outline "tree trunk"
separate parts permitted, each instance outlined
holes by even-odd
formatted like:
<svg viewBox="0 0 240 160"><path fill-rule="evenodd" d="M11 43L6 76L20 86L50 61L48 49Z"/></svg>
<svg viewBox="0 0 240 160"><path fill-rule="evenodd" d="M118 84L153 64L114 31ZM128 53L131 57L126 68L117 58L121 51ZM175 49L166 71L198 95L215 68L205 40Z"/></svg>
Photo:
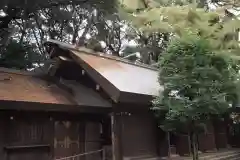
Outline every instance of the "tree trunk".
<svg viewBox="0 0 240 160"><path fill-rule="evenodd" d="M191 135L192 150L192 156L193 160L199 160L198 151L198 147L197 134L194 132L192 132Z"/></svg>
<svg viewBox="0 0 240 160"><path fill-rule="evenodd" d="M85 42L86 36L88 32L89 31L92 24L92 15L88 18L87 23L87 24L84 30L84 31L78 41L77 46L83 46Z"/></svg>
<svg viewBox="0 0 240 160"><path fill-rule="evenodd" d="M78 34L79 26L77 25L75 25L74 28L72 40L72 44L75 45L76 45L76 42Z"/></svg>
<svg viewBox="0 0 240 160"><path fill-rule="evenodd" d="M21 33L21 36L19 42L21 44L23 44L24 37L26 34L25 30L24 29Z"/></svg>

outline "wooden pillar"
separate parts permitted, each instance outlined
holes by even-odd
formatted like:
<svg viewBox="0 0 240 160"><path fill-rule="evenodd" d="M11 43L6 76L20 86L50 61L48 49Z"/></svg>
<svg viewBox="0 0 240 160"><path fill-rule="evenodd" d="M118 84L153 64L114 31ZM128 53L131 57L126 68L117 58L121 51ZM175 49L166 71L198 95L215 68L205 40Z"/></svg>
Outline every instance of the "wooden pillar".
<svg viewBox="0 0 240 160"><path fill-rule="evenodd" d="M5 159L4 156L5 158L4 148L5 136L4 132L5 134L5 124L6 118L5 120L3 112L0 112L0 159Z"/></svg>
<svg viewBox="0 0 240 160"><path fill-rule="evenodd" d="M111 117L112 139L112 148L113 156L113 160L121 160L123 159L122 150L122 140L121 135L122 137L121 132L121 115L116 115L116 113L112 113Z"/></svg>
<svg viewBox="0 0 240 160"><path fill-rule="evenodd" d="M87 152L96 151L101 149L100 128L100 122L94 121L90 121L92 122L86 122L85 131L85 150L86 154ZM90 154L85 156L85 160L92 160L101 159L101 152L97 152L97 153Z"/></svg>
<svg viewBox="0 0 240 160"><path fill-rule="evenodd" d="M55 152L54 144L54 140L55 130L54 121L52 117L50 116L48 120L49 123L46 124L46 129L45 129L47 133L48 134L44 136L47 136L47 142L49 142L50 146L49 160L50 159L54 159L54 155L55 157L54 152L55 154L54 150Z"/></svg>

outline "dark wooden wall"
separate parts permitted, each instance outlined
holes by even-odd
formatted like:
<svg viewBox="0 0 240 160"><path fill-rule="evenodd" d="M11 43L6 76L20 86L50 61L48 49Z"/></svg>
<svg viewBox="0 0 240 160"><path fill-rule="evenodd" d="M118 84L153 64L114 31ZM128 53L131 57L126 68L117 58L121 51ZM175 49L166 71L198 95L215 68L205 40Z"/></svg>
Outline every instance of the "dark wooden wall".
<svg viewBox="0 0 240 160"><path fill-rule="evenodd" d="M139 157L143 156L155 157L159 156L161 157L168 156L169 152L169 140L166 133L158 129L153 114L149 110L148 106L143 106L135 104L119 104L114 106L114 113L113 142L115 143L113 147L116 160L120 160L132 157ZM210 151L214 151L221 148L226 148L227 144L227 137L225 127L227 125L222 122L214 123L210 122L207 126L207 132L198 135L199 145L199 149L203 152ZM190 141L188 134L177 135L176 144L176 148L177 154L183 155L189 155L191 150Z"/></svg>
<svg viewBox="0 0 240 160"><path fill-rule="evenodd" d="M216 144L216 148L219 149L223 148L227 148L228 142L227 127L227 123L224 121L216 121L213 123L214 127L215 139Z"/></svg>
<svg viewBox="0 0 240 160"><path fill-rule="evenodd" d="M190 136L187 134L179 134L178 136L177 134L177 139L176 148L177 154L180 154L178 155L183 156L190 155L191 150L190 145L191 141L190 143Z"/></svg>
<svg viewBox="0 0 240 160"><path fill-rule="evenodd" d="M55 122L54 120L54 156L55 158L59 158L73 155L81 153L85 152L84 151L85 142L84 139L84 123L82 123L78 121L70 121L64 120L66 121L60 121L56 120Z"/></svg>
<svg viewBox="0 0 240 160"><path fill-rule="evenodd" d="M199 146L199 150L203 152L210 151L212 151L216 149L215 136L214 131L214 127L212 123L210 121L207 125L207 129L205 133L202 133L198 135Z"/></svg>
<svg viewBox="0 0 240 160"><path fill-rule="evenodd" d="M101 143L101 125L98 121L93 122L89 121L70 121L64 120L66 121L55 121L55 125L54 144L54 152L55 158L58 158L65 157L82 153L94 151L99 150L102 148ZM82 156L78 158L81 160L83 159L90 160L100 159L101 156L101 152L97 153L86 156Z"/></svg>
<svg viewBox="0 0 240 160"><path fill-rule="evenodd" d="M156 122L152 113L149 111L148 106L142 106L135 104L121 104L115 106L115 131L117 135L115 140L118 153L114 153L117 155L116 159L118 160L131 158L138 157L159 157L160 144L159 139L164 141L165 135L163 134L159 134ZM164 155L164 145L162 145L162 152ZM162 135L162 139L158 137Z"/></svg>
<svg viewBox="0 0 240 160"><path fill-rule="evenodd" d="M4 146L5 146L4 141L5 131L4 133L5 129L5 125L4 120L5 122L5 116L3 112L0 112L0 159L3 159L5 157L4 150Z"/></svg>
<svg viewBox="0 0 240 160"><path fill-rule="evenodd" d="M122 119L122 139L123 151L124 157L129 157L134 156L132 157L145 156L157 156L157 135L157 129L152 116L147 114L136 114L132 113L129 115L123 115L121 121Z"/></svg>
<svg viewBox="0 0 240 160"><path fill-rule="evenodd" d="M53 138L52 139L53 128L52 124L48 117L43 114L35 113L20 112L10 111L1 111L2 116L1 120L1 136L4 140L0 141L2 147L0 152L2 159L13 160L28 160L32 159L39 160L47 160L52 158L52 150L51 146Z"/></svg>
<svg viewBox="0 0 240 160"><path fill-rule="evenodd" d="M228 143L227 134L227 127L226 129L227 123L223 121L215 121L213 122L209 122L207 125L206 132L204 133L200 133L198 136L199 150L203 152L214 151L217 149L227 148ZM189 145L189 135L185 134L186 135L178 135L177 148L177 150L178 154L183 155L190 154L191 150L189 149L191 149Z"/></svg>
<svg viewBox="0 0 240 160"><path fill-rule="evenodd" d="M74 114L50 112L4 111L0 111L0 160L48 160L56 158L60 158L91 151L95 151L102 148L103 141L102 136L103 132L102 122L106 117L102 115ZM79 160L97 160L101 158L101 151L100 153L80 157Z"/></svg>

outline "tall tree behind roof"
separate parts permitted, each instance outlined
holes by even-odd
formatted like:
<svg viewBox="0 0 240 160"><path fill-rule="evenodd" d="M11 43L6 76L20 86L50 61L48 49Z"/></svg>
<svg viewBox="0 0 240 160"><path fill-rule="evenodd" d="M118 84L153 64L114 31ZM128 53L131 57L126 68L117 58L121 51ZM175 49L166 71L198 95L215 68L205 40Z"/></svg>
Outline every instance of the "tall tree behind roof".
<svg viewBox="0 0 240 160"><path fill-rule="evenodd" d="M142 32L146 35L150 35L153 33L168 33L176 36L180 36L188 32L194 33L200 36L209 40L214 48L220 53L228 54L229 53L237 54L239 53L239 49L238 32L240 28L240 21L236 19L230 19L230 18L223 20L220 13L207 11L202 8L195 7L195 5L168 5L170 6L153 7L149 7L142 11L141 10L132 14L128 17L135 27L136 26Z"/></svg>
<svg viewBox="0 0 240 160"><path fill-rule="evenodd" d="M24 43L34 44L33 47L35 46L34 50L43 56L45 56L44 49L42 44L47 38L51 38L67 42L74 44L79 37L79 32L82 30L86 30L86 28L91 28L87 33L91 32L99 19L98 20L99 15L103 17L107 15L112 14L117 11L117 0L70 0L72 1L64 0L19 0L1 0L0 5L0 57L3 57L7 53L5 49L11 43L14 38L20 46ZM94 15L90 18L92 22L90 27L86 26L86 21L90 15ZM18 53L15 53L17 57ZM15 56L10 56L13 58Z"/></svg>

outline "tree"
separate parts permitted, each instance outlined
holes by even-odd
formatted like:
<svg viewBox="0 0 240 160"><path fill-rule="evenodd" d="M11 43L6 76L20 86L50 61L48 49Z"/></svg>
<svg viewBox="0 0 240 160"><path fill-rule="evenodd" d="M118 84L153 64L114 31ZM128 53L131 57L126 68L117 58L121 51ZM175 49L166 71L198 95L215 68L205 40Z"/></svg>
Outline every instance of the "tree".
<svg viewBox="0 0 240 160"><path fill-rule="evenodd" d="M157 63L159 56L165 49L168 43L170 36L170 34L168 33L164 33L154 32L148 35L145 35L145 34L141 32L138 32L134 34L130 36L134 38L130 39L135 41L137 45L135 46L130 46L126 47L123 51L124 56L128 57L128 59L132 58L130 59L141 61L139 62L151 65L156 64ZM141 54L140 55L140 58L135 57L134 59L133 56L127 56L130 54L134 55L132 54L137 53Z"/></svg>
<svg viewBox="0 0 240 160"><path fill-rule="evenodd" d="M130 10L132 11L137 10L141 10L143 9L156 7L165 6L180 5L180 6L194 3L200 8L208 7L208 6L210 3L219 5L219 6L238 7L240 6L240 2L237 0L122 0L121 3L122 4Z"/></svg>
<svg viewBox="0 0 240 160"><path fill-rule="evenodd" d="M140 29L138 25L135 24L136 20L132 21L134 18L136 13L141 13L141 11L149 7L149 8L154 7L160 6L161 3L160 3L156 0L145 1L137 0L130 1L124 0L119 10L119 14L121 18L121 19L125 19L127 22L127 30L125 31L127 36L125 37L128 41L132 41L136 44L133 46L128 46L122 50L123 54L124 57L130 60L139 62L151 65L155 65L158 60L159 55L164 51L166 47L170 37L169 33L158 32L158 31L154 32L154 31L148 34L146 34ZM136 56L136 55L140 55L141 56Z"/></svg>
<svg viewBox="0 0 240 160"><path fill-rule="evenodd" d="M210 121L215 118L217 119L221 117L236 100L237 91L235 82L236 82L235 76L237 73L232 60L214 53L213 48L209 45L209 41L198 36L184 36L172 41L164 54L160 57L159 66L159 83L164 87L164 91L153 101L153 109L161 127L167 131L188 132L191 138L193 156L193 160L198 160L198 153L197 134L201 132L208 121Z"/></svg>
<svg viewBox="0 0 240 160"><path fill-rule="evenodd" d="M38 63L41 59L42 58L40 54L35 50L34 49L35 47L31 45L24 43L21 44L14 40L11 40L2 53L1 55L0 53L0 67L14 68L19 69L29 69L33 67L34 63Z"/></svg>
<svg viewBox="0 0 240 160"><path fill-rule="evenodd" d="M131 18L133 25L140 29L143 32L148 35L155 32L166 33L170 33L174 36L178 36L180 37L186 33L190 32L199 35L203 38L208 39L213 48L220 53L232 55L239 53L239 49L238 32L240 28L240 21L237 19L223 18L220 13L214 12L207 12L203 9L189 6L170 6L172 7L167 7L153 8L137 14Z"/></svg>
<svg viewBox="0 0 240 160"><path fill-rule="evenodd" d="M98 0L75 0L71 1L53 0L41 0L43 1L35 0L24 0L26 1L18 0L4 0L0 2L0 9L3 9L6 14L4 16L0 17L0 29L4 28L8 28L9 23L13 20L18 19L24 16L29 18L33 16L35 12L40 10L54 7L58 7L70 5L81 5L85 6L85 4L88 4L94 7L97 7L108 12L113 12L116 8L116 1Z"/></svg>
<svg viewBox="0 0 240 160"><path fill-rule="evenodd" d="M123 18L128 19L135 28L139 30L138 32L141 36L138 34L134 37L144 37L145 40L154 35L160 35L160 42L158 38L154 41L155 47L155 52L151 51L152 46L142 44L135 50L138 51L140 47L145 55L144 57L150 57L149 55L153 53L154 57L158 57L165 48L167 43L172 37L184 35L187 32L192 32L200 35L204 38L208 39L209 41L219 53L224 54L228 54L236 58L239 52L239 48L238 33L240 27L240 23L239 19L233 18L226 14L225 9L230 7L225 3L219 3L221 2L225 2L225 0L211 0L213 1L205 0L136 0L139 3L133 3L133 0L131 4L125 2L122 6L130 14L126 15L127 14L123 15ZM214 11L208 10L210 2L215 4L221 8ZM236 6L240 2L232 0ZM221 7L217 4L221 4L225 7ZM139 5L143 3L146 5Z"/></svg>
<svg viewBox="0 0 240 160"><path fill-rule="evenodd" d="M41 38L45 38L43 34L44 28L49 27L48 31L51 37L51 38L56 37L60 39L64 39L61 37L66 37L66 35L59 36L59 34L64 33L74 32L74 35L71 41L75 42L77 33L81 29L80 25L84 19L90 20L88 24L89 24L91 28L92 23L91 23L96 16L90 16L97 12L104 15L111 14L117 11L117 0L113 1L103 0L99 1L93 0L75 0L71 1L53 0L45 0L41 1L37 0L24 0L26 1L18 0L5 0L0 2L0 30L1 34L6 33L5 35L9 37L7 33L3 31L7 28L20 28L22 37L23 39L26 34L25 30L29 29L37 35L39 34L37 29L40 29ZM84 27L89 29L89 26ZM87 17L91 17L90 19Z"/></svg>
<svg viewBox="0 0 240 160"><path fill-rule="evenodd" d="M115 14L117 10L117 1L112 1L104 0L100 1L92 0L81 0L67 1L57 0L51 1L45 0L41 1L35 0L31 1L25 0L24 2L20 0L13 1L11 0L5 0L0 2L0 55L4 55L7 47L13 39L20 45L28 43L33 47L33 50L38 52L38 55L41 55L41 60L46 59L43 43L49 38L72 44L80 45L89 44L86 46L91 48L92 43L92 39L96 39L96 43L103 41L108 41L106 51L110 50L117 55L122 45L121 46L122 35L120 35L120 27L116 24L120 24L121 20L116 18L112 18ZM85 37L91 35L91 41ZM113 25L109 25L106 21L110 21ZM14 54L10 57L14 60L18 55L14 58Z"/></svg>

